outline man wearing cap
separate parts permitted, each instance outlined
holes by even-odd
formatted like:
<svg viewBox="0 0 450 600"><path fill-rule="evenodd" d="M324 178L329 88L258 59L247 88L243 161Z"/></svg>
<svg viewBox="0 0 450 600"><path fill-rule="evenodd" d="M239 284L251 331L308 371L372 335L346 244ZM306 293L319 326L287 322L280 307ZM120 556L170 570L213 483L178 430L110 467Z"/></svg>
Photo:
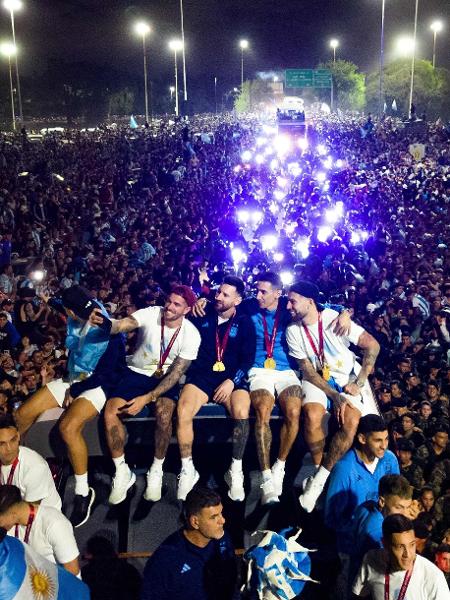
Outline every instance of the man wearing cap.
<svg viewBox="0 0 450 600"><path fill-rule="evenodd" d="M111 392L105 410L105 421L107 441L116 470L109 500L111 504L119 504L126 498L127 492L135 483L136 477L125 461L124 451L126 431L121 417L136 416L148 403L156 402L155 454L153 463L147 474L147 485L144 498L150 501L156 498L153 479L157 474L162 481L162 469L172 432L172 417L179 394L179 381L197 356L201 338L195 326L185 318L197 300L195 294L187 285L174 286L163 307L153 306L138 310L128 317L118 320L111 319L107 324L104 317L95 309L90 319L93 324L104 326L110 326L112 334L129 332L138 329L138 340L136 349L129 361L129 365L119 383Z"/></svg>
<svg viewBox="0 0 450 600"><path fill-rule="evenodd" d="M379 343L361 327L351 322L349 334L340 338L329 328L329 324L336 318L336 312L328 308L323 309L318 303L319 293L317 286L309 282L299 281L291 286L288 296L288 305L293 321L286 331L286 337L290 353L298 362L303 375L303 403L305 434L317 472L307 481L304 493L300 497L300 503L308 512L312 511L334 465L351 447L361 415L379 414L367 377L372 372L379 350ZM323 420L327 411L329 398L333 402L334 410L340 429L332 439L326 458L322 461L326 434L323 428ZM355 355L347 348L351 342L363 350L362 367L357 363Z"/></svg>
<svg viewBox="0 0 450 600"><path fill-rule="evenodd" d="M68 374L65 378L53 380L39 390L17 410L16 417L20 433L25 433L41 414L47 410L59 407L66 408L59 425L61 434L68 448L68 455L75 474L75 493L74 508L70 519L74 527L79 527L88 520L95 498L95 491L88 483L88 450L82 434L85 425L101 412L106 402L107 395L112 387L119 381L121 373L126 369L124 340L122 335L111 335L105 329L94 327L89 323L88 318L94 307L107 319L106 310L81 286L74 286L64 290L60 300L45 298L51 306L68 317L67 326L66 346L69 351Z"/></svg>
<svg viewBox="0 0 450 600"><path fill-rule="evenodd" d="M413 455L416 449L414 443L410 440L402 438L397 441L397 450L401 476L406 478L412 487L418 492L424 484L423 470L418 463L413 461Z"/></svg>

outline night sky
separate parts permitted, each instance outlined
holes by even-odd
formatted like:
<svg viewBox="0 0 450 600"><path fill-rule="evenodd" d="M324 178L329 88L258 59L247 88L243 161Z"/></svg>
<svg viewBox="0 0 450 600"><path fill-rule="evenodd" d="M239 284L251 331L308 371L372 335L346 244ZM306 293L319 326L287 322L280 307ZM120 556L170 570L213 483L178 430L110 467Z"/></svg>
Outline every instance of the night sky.
<svg viewBox="0 0 450 600"><path fill-rule="evenodd" d="M364 70L377 68L379 48L381 0L185 0L185 20L188 78L198 83L212 81L216 74L221 86L238 84L240 76L240 56L237 43L241 36L250 40L251 48L246 54L246 73L290 67L315 67L318 62L332 57L327 42L333 35L341 41L337 57L352 60ZM179 0L158 0L132 3L121 0L24 0L24 10L16 16L17 39L21 49L20 65L26 76L44 69L49 58L58 57L65 61L84 61L115 66L122 71L138 75L143 67L140 40L133 34L132 25L138 19L146 19L154 30L149 40L149 75L154 79L171 85L173 76L173 56L167 48L168 40L179 33ZM445 22L445 29L438 37L437 65L450 67L450 46L449 41L450 18L449 0L420 0L418 38L420 42L418 56L431 59L432 34L428 27L433 19L440 18ZM386 0L386 56L388 60L398 34L413 34L414 0ZM0 28L1 39L9 38L9 17L3 10Z"/></svg>

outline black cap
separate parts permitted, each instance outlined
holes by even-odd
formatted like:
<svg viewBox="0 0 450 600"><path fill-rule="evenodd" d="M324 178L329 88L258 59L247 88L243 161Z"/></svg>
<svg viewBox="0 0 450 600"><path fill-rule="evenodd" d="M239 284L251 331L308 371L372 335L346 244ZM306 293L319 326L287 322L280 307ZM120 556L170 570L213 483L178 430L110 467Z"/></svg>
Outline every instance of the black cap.
<svg viewBox="0 0 450 600"><path fill-rule="evenodd" d="M394 407L407 407L408 403L406 399L402 398L392 398L391 405Z"/></svg>
<svg viewBox="0 0 450 600"><path fill-rule="evenodd" d="M314 284L309 282L303 281L299 281L290 286L290 292L296 293L304 297L309 298L317 302L319 301L320 292L318 287Z"/></svg>
<svg viewBox="0 0 450 600"><path fill-rule="evenodd" d="M410 440L406 439L399 439L397 442L397 449L400 451L410 451L412 454L415 450L415 446L414 443Z"/></svg>
<svg viewBox="0 0 450 600"><path fill-rule="evenodd" d="M64 307L73 311L76 316L84 320L88 319L94 308L101 308L99 304L94 300L86 288L77 285L66 289L62 293L61 298Z"/></svg>

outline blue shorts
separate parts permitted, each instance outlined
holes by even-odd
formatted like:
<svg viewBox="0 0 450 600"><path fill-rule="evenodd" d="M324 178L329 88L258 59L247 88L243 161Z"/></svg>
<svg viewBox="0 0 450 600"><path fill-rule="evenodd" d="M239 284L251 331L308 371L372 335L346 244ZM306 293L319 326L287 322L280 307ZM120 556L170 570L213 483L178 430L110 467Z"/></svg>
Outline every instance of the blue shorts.
<svg viewBox="0 0 450 600"><path fill-rule="evenodd" d="M127 368L118 385L111 390L108 397L110 398L117 397L129 401L137 397L148 393L156 388L161 381L161 379L151 376L144 375L136 372L129 368ZM164 393L162 397L171 399L177 402L180 391L179 383L172 388Z"/></svg>
<svg viewBox="0 0 450 600"><path fill-rule="evenodd" d="M193 371L188 373L186 379L186 384L194 385L204 392L211 401L217 387L227 379L228 379L226 372L207 372ZM248 391L248 384L244 381L242 383L235 385L234 391L241 390Z"/></svg>

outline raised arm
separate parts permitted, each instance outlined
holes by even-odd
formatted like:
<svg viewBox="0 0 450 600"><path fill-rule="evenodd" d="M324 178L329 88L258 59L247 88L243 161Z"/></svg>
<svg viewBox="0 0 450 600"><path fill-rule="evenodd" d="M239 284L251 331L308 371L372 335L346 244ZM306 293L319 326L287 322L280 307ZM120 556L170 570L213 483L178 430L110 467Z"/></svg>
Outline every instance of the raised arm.
<svg viewBox="0 0 450 600"><path fill-rule="evenodd" d="M137 321L133 316L129 316L119 320L113 319L109 319L103 315L100 309L96 308L92 312L89 318L89 323L92 325L101 327L105 328L105 325L109 322L111 323L110 330L111 335L119 333L127 333L136 329L140 326Z"/></svg>

